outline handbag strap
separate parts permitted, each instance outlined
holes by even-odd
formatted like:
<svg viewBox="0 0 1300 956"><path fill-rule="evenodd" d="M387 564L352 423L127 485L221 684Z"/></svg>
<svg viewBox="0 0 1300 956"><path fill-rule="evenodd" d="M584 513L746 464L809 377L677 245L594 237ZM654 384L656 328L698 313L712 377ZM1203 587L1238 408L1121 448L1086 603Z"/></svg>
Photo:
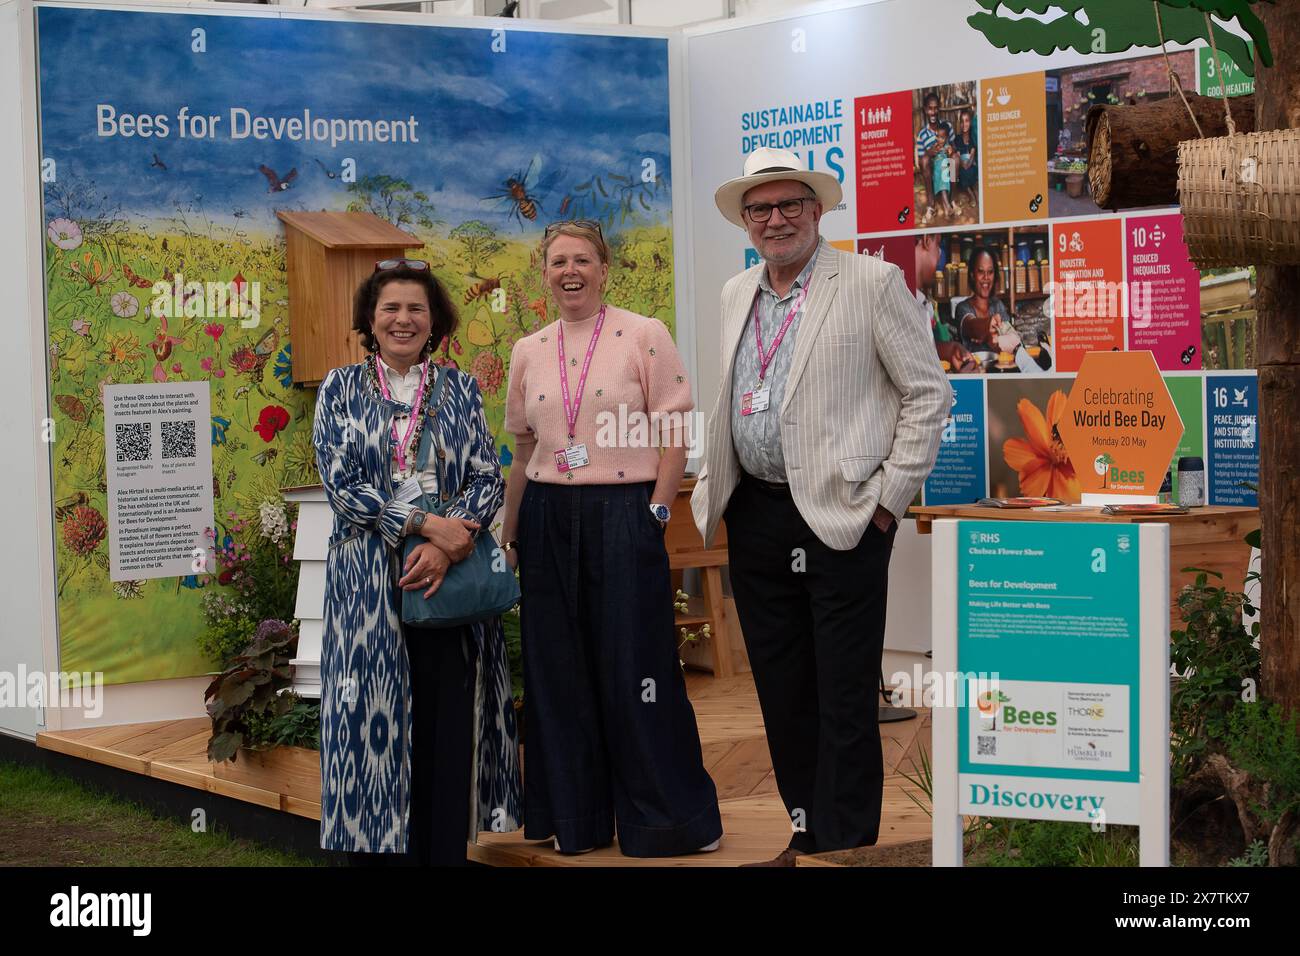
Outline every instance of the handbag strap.
<svg viewBox="0 0 1300 956"><path fill-rule="evenodd" d="M446 398L445 385L450 373L447 368L432 365L431 359L431 367L438 369L428 403L430 420L422 430L416 460L416 472L423 472L427 467L434 434L438 431L437 420L442 405ZM443 500L435 502L423 510L441 516L455 499L456 495L450 495ZM438 458L438 486L441 491L445 491L446 485L445 459L439 453ZM422 497L427 500L432 497L426 494Z"/></svg>

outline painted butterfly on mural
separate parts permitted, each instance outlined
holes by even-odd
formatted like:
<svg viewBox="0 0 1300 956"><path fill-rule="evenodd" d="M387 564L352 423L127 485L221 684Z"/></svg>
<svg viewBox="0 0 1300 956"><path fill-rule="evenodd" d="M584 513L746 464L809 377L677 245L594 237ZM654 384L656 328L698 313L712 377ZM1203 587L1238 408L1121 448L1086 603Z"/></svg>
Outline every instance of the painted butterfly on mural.
<svg viewBox="0 0 1300 956"><path fill-rule="evenodd" d="M128 281L133 285L139 288L152 288L154 282L133 272L129 265L123 263L123 272Z"/></svg>

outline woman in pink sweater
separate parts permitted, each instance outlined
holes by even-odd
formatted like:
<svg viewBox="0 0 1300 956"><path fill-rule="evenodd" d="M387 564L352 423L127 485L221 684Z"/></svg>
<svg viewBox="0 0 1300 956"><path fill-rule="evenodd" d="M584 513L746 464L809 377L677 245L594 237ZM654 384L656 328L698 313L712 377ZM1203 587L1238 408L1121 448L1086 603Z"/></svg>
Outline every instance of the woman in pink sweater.
<svg viewBox="0 0 1300 956"><path fill-rule="evenodd" d="M689 383L673 340L663 323L602 302L611 256L597 222L559 222L547 228L542 248L543 273L562 318L516 343L511 358L505 428L516 437L517 450L507 485L503 541L520 571L526 726L525 838L552 839L561 853L579 853L611 844L616 831L623 854L639 857L669 856L717 848L722 831L715 787L703 766L698 732L677 657L669 564L662 534L686 464L685 425L693 407Z"/></svg>

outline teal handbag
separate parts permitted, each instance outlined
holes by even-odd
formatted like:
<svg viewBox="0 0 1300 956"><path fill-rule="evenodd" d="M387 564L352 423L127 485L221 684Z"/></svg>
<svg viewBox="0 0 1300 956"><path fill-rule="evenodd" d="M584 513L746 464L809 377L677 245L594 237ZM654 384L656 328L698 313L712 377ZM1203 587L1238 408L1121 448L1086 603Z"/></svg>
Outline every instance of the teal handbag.
<svg viewBox="0 0 1300 956"><path fill-rule="evenodd" d="M473 552L462 561L451 564L438 590L429 598L424 597L424 589L403 590L401 616L403 623L426 628L448 628L470 624L500 615L514 607L520 601L520 590L515 574L504 561L490 532L482 529L474 535L476 540ZM443 368L438 375L429 402L433 418L422 431L417 457L417 474L427 467L432 436L436 431L436 417L441 405L440 396L449 373ZM413 503L430 514L442 516L456 495L446 495L441 503L426 493ZM428 539L413 534L406 537L403 548L403 564L412 551ZM439 447L439 489L445 489L444 457Z"/></svg>

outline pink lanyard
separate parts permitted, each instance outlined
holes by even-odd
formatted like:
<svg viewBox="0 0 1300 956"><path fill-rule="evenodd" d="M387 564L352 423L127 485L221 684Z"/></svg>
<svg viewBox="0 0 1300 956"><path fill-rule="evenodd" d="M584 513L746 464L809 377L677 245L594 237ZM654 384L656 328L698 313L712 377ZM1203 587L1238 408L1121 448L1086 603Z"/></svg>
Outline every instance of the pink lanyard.
<svg viewBox="0 0 1300 956"><path fill-rule="evenodd" d="M576 423L590 365L606 313L606 306L602 305L596 321L590 341L588 345L572 407L570 405L570 395L567 376L563 328L564 320L559 320L558 335L558 350L562 398L568 426L568 436L571 442L575 435Z"/></svg>
<svg viewBox="0 0 1300 956"><path fill-rule="evenodd" d="M770 365L782 341L796 314L802 306L808 294L811 284L811 280L804 287L785 318L775 338L769 351L764 352L759 315L759 303L762 290L755 296L753 312L759 367L759 381L763 381L767 369Z"/></svg>
<svg viewBox="0 0 1300 956"><path fill-rule="evenodd" d="M392 432L399 469L404 472L406 468L406 446L415 427L417 417L420 412L430 364L427 360L422 367L421 379L407 424L405 434L399 438L395 418L392 424ZM387 365L378 376L382 395L386 399L392 401L386 381L386 373Z"/></svg>

